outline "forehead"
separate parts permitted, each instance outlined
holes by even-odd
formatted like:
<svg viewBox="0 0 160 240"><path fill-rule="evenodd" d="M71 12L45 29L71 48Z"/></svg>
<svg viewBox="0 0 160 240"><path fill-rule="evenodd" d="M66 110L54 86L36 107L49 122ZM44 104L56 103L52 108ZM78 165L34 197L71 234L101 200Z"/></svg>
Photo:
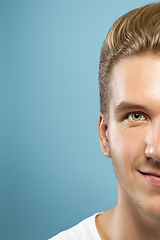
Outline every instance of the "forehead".
<svg viewBox="0 0 160 240"><path fill-rule="evenodd" d="M111 94L110 103L117 105L122 101L132 102L135 104L147 104L152 102L152 104L159 104L160 108L160 57L153 55L146 54L141 56L134 56L123 59L118 62L114 67L112 73L111 90Z"/></svg>

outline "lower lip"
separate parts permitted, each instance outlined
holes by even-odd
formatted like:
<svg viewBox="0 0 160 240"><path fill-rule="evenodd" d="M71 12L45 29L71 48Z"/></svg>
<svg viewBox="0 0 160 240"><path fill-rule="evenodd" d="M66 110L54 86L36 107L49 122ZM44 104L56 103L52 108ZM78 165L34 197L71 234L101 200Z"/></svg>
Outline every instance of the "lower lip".
<svg viewBox="0 0 160 240"><path fill-rule="evenodd" d="M146 174L142 174L148 182L156 186L160 187L160 177L159 177L152 175Z"/></svg>

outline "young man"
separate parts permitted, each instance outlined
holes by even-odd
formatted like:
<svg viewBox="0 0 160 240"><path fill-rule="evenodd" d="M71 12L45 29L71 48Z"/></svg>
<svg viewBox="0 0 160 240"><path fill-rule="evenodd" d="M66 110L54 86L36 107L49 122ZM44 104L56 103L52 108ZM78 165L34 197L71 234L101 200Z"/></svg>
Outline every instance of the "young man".
<svg viewBox="0 0 160 240"><path fill-rule="evenodd" d="M57 240L101 240L143 240L160 240L160 3L154 3L132 11L119 18L114 24L110 30L104 42L101 53L99 75L100 101L100 109L98 127L102 151L106 157L112 158L114 168L118 181L118 202L116 206L106 212L92 216L71 229L61 233L52 239Z"/></svg>

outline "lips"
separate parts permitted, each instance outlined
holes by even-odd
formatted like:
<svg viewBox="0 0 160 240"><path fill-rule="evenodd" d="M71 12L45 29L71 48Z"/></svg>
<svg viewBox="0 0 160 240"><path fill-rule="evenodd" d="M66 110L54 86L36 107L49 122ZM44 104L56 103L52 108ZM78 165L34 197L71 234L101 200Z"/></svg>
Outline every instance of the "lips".
<svg viewBox="0 0 160 240"><path fill-rule="evenodd" d="M160 173L158 174L159 173L149 172L141 172L140 170L140 173L146 175L150 175L158 177L160 177Z"/></svg>
<svg viewBox="0 0 160 240"><path fill-rule="evenodd" d="M140 170L140 172L145 179L151 184L155 186L156 186L160 187L160 174L155 172L141 172Z"/></svg>

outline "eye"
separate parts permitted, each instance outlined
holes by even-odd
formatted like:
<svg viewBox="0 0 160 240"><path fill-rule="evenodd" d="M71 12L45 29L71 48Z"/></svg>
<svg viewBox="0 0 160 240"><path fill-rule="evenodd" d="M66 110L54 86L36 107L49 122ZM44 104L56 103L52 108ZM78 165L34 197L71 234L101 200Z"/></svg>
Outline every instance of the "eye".
<svg viewBox="0 0 160 240"><path fill-rule="evenodd" d="M128 115L128 119L132 120L133 121L141 121L146 120L146 117L144 116L145 115L140 112L133 112Z"/></svg>

